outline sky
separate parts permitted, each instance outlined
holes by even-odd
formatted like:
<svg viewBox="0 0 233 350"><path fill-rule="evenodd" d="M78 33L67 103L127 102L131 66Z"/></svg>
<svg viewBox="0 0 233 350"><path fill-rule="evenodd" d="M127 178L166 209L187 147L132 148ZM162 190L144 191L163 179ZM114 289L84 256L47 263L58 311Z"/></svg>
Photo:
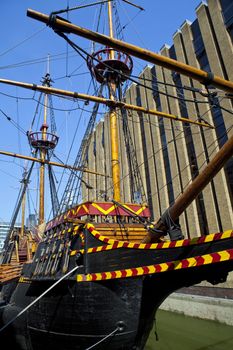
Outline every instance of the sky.
<svg viewBox="0 0 233 350"><path fill-rule="evenodd" d="M79 1L75 0L42 0L38 1L28 0L0 0L1 20L0 43L0 78L8 79L30 83L41 84L41 80L48 69L53 80L53 86L66 90L76 91L86 93L90 83L90 76L84 60L77 55L53 30L44 24L27 17L26 13L28 8L47 14L62 9L93 3L94 0ZM195 8L200 4L200 0L131 0L136 4L146 9L142 12L120 0L118 1L122 28L124 26L124 40L139 46L158 52L164 44L172 45L172 37L186 19L192 22L196 18ZM34 116L39 120L43 114L42 108L36 113L37 103L39 95L21 88L0 84L0 150L29 155L30 151L25 133L29 130ZM10 221L16 202L24 169L28 166L27 162L0 155L0 221ZM77 109L77 103L59 98L54 98L53 103L57 129L60 138L56 154L63 161L67 160L71 140L78 122L84 131L89 114ZM70 12L68 18L72 23L95 31L98 21L99 5ZM38 181L36 171L29 186L29 204L27 204L27 212L34 212L37 200L35 194L38 187ZM71 39L90 53L92 45L88 40L72 36ZM148 63L135 59L133 74L137 75ZM102 13L100 20L100 31L107 31L107 23ZM72 151L67 163L72 164L75 158L75 151ZM63 177L60 187L60 194L64 188L67 177ZM56 177L58 182L62 172L61 168L55 170ZM50 203L47 199L45 203L47 212L50 213ZM80 139L74 143L76 151L78 150ZM85 108L91 111L91 104ZM41 126L40 119L37 123L37 127ZM67 14L60 15L67 19ZM78 107L83 105L79 102Z"/></svg>

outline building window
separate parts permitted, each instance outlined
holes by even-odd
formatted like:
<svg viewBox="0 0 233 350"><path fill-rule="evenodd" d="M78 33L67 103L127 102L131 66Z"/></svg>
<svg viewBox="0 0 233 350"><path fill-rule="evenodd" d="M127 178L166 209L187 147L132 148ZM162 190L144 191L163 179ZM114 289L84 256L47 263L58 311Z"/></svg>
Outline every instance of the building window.
<svg viewBox="0 0 233 350"><path fill-rule="evenodd" d="M170 205L174 203L174 196L173 183L171 173L169 157L167 145L166 133L165 132L164 121L162 117L158 117L159 124L159 128L162 147L163 158L164 160L165 173L167 185L167 190L168 194L169 204ZM159 95L159 91L156 74L154 67L152 69L152 86L154 90L153 92L153 96L156 104L156 108L159 112L160 111L162 110L161 105L161 103Z"/></svg>
<svg viewBox="0 0 233 350"><path fill-rule="evenodd" d="M220 0L222 9L222 13L224 21L224 22L229 33L231 37L231 38L233 42L233 4L232 0Z"/></svg>

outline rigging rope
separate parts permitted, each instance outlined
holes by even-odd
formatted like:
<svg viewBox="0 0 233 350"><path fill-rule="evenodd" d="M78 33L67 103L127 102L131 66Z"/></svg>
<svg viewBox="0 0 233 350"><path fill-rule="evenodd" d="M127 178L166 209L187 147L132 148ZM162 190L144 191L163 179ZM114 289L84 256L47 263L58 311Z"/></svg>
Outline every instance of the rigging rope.
<svg viewBox="0 0 233 350"><path fill-rule="evenodd" d="M53 215L55 218L59 211L59 202L57 194L56 188L53 171L52 167L49 163L48 165L49 182L50 188L50 192L52 207ZM48 155L48 161L50 161L50 157Z"/></svg>
<svg viewBox="0 0 233 350"><path fill-rule="evenodd" d="M113 0L103 0L101 1L95 2L90 4L82 5L71 8L67 7L68 8L56 11L54 11L50 14L52 15L55 15L63 13L67 13L72 11L85 8L97 5L99 4L102 5L105 3L115 1Z"/></svg>
<svg viewBox="0 0 233 350"><path fill-rule="evenodd" d="M99 103L95 103L92 114L91 115L88 124L77 155L75 161L73 165L75 167L81 167L85 165L88 148L91 139L90 137L92 133L94 128L99 107ZM60 202L61 210L65 210L68 205L72 203L73 204L78 199L81 177L78 177L79 181L76 181L77 179L75 172L71 172L70 176L69 178L61 200ZM103 88L103 84L99 86L98 96L102 95ZM76 186L75 183L76 182Z"/></svg>
<svg viewBox="0 0 233 350"><path fill-rule="evenodd" d="M74 272L79 268L79 265L78 265L73 268L73 269L68 272L57 281L51 286L47 289L38 297L21 311L13 318L8 322L1 328L0 327L0 332L1 332L5 329L17 319L28 310L36 303L45 295L55 287L63 280Z"/></svg>
<svg viewBox="0 0 233 350"><path fill-rule="evenodd" d="M90 350L94 348L103 342L107 339L111 337L117 333L118 332L120 332L120 327L118 326L115 330L110 333L102 339L96 343L89 347L84 350Z"/></svg>
<svg viewBox="0 0 233 350"><path fill-rule="evenodd" d="M5 116L8 121L12 123L12 125L18 129L18 131L22 132L25 136L26 135L26 131L16 122L1 109L0 108L0 112ZM16 97L15 97L16 99L18 98Z"/></svg>
<svg viewBox="0 0 233 350"><path fill-rule="evenodd" d="M44 28L41 29L37 31L33 34L22 41L15 45L9 49L1 53L0 56L1 57L9 52L13 50L17 47L21 45L38 34L39 33L43 31L44 30L46 29Z"/></svg>
<svg viewBox="0 0 233 350"><path fill-rule="evenodd" d="M126 154L128 161L130 171L129 172L130 180L130 184L132 187L131 194L131 198L132 202L142 202L146 200L146 196L144 187L140 171L138 171L138 164L135 147L132 139L128 121L128 111L123 108L120 108L122 119L124 138L126 149ZM118 93L120 102L122 99L121 90L119 86L118 89ZM135 198L136 194L141 194L140 198Z"/></svg>

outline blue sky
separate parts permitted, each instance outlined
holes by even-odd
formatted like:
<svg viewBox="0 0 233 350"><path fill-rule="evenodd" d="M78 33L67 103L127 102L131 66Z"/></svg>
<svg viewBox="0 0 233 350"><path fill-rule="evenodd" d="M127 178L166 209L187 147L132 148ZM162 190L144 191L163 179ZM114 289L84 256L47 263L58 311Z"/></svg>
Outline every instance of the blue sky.
<svg viewBox="0 0 233 350"><path fill-rule="evenodd" d="M72 49L67 47L64 41L45 25L27 17L25 12L30 8L47 14L67 7L67 0L42 0L38 1L28 0L1 0L0 5L1 14L0 51L0 78L10 79L14 80L40 84L41 78L45 74L47 65L46 60L50 55L50 72L54 81L53 86L65 89L86 93L89 85L90 79L85 63L73 53ZM185 19L192 21L195 19L195 9L199 4L200 0L131 0L146 10L140 12L122 1L119 8L122 26L125 26L124 35L125 40L156 52L166 43L171 45L174 32L181 26ZM0 150L2 150L29 155L30 151L23 131L28 131L36 110L38 95L20 88L0 84L0 108L4 113L0 112ZM5 157L0 155L0 191L1 195L0 208L0 221L6 221L10 220L18 192L25 162ZM55 111L58 132L60 136L60 142L56 154L65 161L68 152L70 140L73 136L77 122L80 117L80 124L84 130L89 113L82 114L79 110L68 112L69 109L76 109L75 103L56 98L53 101L53 106L64 111ZM95 30L98 18L97 7L70 12L69 19L75 24ZM76 37L72 37L79 45L90 52L91 44L86 40ZM75 0L69 0L68 4L71 7L95 2L93 0L79 1ZM32 198L38 186L36 175L33 175L30 192ZM135 59L135 67L134 74L138 73L147 63ZM36 204L36 198L30 203L31 211ZM105 29L106 25L102 15L101 29ZM70 165L75 157L75 152L73 152L69 161ZM56 170L56 175L59 180L61 170ZM49 210L49 201L46 201L46 209ZM20 131L12 124L20 125ZM11 118L12 123L7 120L6 115ZM61 186L65 185L65 178ZM79 144L77 140L76 151ZM91 103L87 108L91 109ZM66 18L66 14L62 15Z"/></svg>

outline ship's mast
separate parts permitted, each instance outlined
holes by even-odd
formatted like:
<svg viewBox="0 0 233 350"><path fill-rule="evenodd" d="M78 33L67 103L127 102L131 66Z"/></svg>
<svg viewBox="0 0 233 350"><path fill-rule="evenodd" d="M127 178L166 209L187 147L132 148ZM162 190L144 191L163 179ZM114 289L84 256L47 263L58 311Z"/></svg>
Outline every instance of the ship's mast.
<svg viewBox="0 0 233 350"><path fill-rule="evenodd" d="M26 199L26 192L25 192L22 199L22 209L21 224L21 230L20 232L22 238L24 234L25 215L25 211ZM26 176L25 172L23 178L22 183L25 184L25 174Z"/></svg>
<svg viewBox="0 0 233 350"><path fill-rule="evenodd" d="M42 147L40 150L40 157L41 161L40 168L40 186L39 205L39 224L42 224L44 221L44 201L45 181L45 165L44 160L45 162L47 150L46 149ZM49 95L45 94L44 107L44 118L43 123L41 128L42 134L42 140L44 141L46 140L47 128L47 106L48 96ZM45 87L47 84L46 82Z"/></svg>
<svg viewBox="0 0 233 350"><path fill-rule="evenodd" d="M44 204L45 184L45 163L47 152L47 148L41 146L40 151L40 157L41 161L40 168L40 185L39 206L39 224L43 223L45 219L44 214ZM48 94L44 94L44 116L43 123L41 127L42 136L42 140L45 142L47 138L47 128L48 130L47 119L48 99ZM49 57L48 55L47 68L47 73L45 77L44 85L46 86L50 86L50 82L49 67Z"/></svg>
<svg viewBox="0 0 233 350"><path fill-rule="evenodd" d="M113 196L114 200L119 201L121 200L120 191L120 170L119 159L118 138L117 119L116 107L111 107L109 116L110 120L110 128L111 150L112 173L113 189ZM110 0L108 3L108 10L109 32L109 37L114 38L113 28L112 11L112 3ZM109 98L114 101L115 99L116 85L116 81L112 78L109 82ZM109 54L111 60L114 60L114 51L110 49Z"/></svg>
<svg viewBox="0 0 233 350"><path fill-rule="evenodd" d="M28 139L31 146L37 151L39 151L39 162L40 162L39 181L39 225L45 222L45 218L44 202L45 194L45 165L48 163L47 158L48 152L56 147L58 141L58 137L53 133L48 133L47 115L48 105L48 95L46 92L44 95L44 109L43 122L39 132L34 132L30 131L28 135ZM49 68L47 68L47 72L43 80L43 87L51 87L51 78L49 72L48 73ZM49 64L49 57L48 59L48 66Z"/></svg>

